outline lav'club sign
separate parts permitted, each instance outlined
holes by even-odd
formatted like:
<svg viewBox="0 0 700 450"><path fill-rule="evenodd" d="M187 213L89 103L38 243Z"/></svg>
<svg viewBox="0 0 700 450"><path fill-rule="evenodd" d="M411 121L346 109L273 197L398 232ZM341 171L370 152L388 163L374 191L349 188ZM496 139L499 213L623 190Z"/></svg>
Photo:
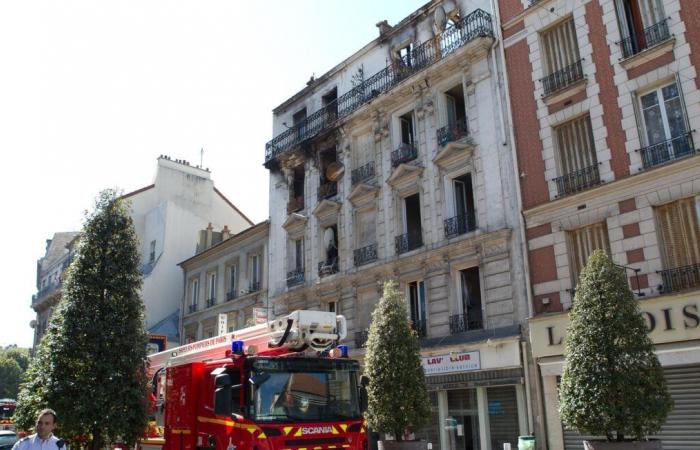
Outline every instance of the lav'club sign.
<svg viewBox="0 0 700 450"><path fill-rule="evenodd" d="M430 375L457 372L480 370L480 355L479 351L472 351L470 352L453 353L442 355L438 355L422 357L422 366L426 375Z"/></svg>

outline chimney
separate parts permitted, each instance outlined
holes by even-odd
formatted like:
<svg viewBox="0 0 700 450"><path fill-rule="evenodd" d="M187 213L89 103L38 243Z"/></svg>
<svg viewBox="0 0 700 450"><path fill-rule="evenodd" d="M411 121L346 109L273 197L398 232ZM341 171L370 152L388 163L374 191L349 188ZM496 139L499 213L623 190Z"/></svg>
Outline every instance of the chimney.
<svg viewBox="0 0 700 450"><path fill-rule="evenodd" d="M205 249L211 247L212 243L212 235L213 227L211 221L206 229L206 236Z"/></svg>
<svg viewBox="0 0 700 450"><path fill-rule="evenodd" d="M380 37L385 35L387 32L391 31L393 27L389 25L387 20L384 20L379 22L375 25L378 27L379 31Z"/></svg>
<svg viewBox="0 0 700 450"><path fill-rule="evenodd" d="M230 238L230 230L229 230L227 225L224 225L224 227L222 230L222 240L226 240Z"/></svg>

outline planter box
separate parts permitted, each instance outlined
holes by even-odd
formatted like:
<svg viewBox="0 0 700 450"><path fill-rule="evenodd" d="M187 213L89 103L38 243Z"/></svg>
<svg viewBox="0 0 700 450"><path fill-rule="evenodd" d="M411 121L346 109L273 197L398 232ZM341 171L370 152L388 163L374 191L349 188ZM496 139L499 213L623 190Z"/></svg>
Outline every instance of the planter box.
<svg viewBox="0 0 700 450"><path fill-rule="evenodd" d="M662 445L661 441L655 440L650 441L630 441L618 442L596 441L584 441L584 449L587 450L662 450Z"/></svg>
<svg viewBox="0 0 700 450"><path fill-rule="evenodd" d="M428 450L428 443L424 441L378 441L378 450Z"/></svg>

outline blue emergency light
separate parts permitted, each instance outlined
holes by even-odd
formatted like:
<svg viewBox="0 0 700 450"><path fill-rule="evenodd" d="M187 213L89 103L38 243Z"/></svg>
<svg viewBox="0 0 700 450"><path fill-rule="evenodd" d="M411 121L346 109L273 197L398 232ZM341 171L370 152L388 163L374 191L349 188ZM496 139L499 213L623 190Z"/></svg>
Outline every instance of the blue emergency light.
<svg viewBox="0 0 700 450"><path fill-rule="evenodd" d="M231 352L235 354L243 354L244 348L244 341L239 340L235 340L231 342Z"/></svg>
<svg viewBox="0 0 700 450"><path fill-rule="evenodd" d="M336 347L340 350L342 359L343 358L348 358L348 346L346 345L340 345Z"/></svg>

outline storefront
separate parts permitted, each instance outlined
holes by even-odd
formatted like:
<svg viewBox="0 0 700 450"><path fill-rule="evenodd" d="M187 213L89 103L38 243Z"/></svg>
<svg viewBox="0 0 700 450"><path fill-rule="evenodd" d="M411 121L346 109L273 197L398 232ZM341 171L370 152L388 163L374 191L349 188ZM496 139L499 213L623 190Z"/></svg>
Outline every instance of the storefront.
<svg viewBox="0 0 700 450"><path fill-rule="evenodd" d="M416 437L430 441L434 450L502 450L504 443L510 443L513 449L517 448L518 435L527 434L527 413L523 371L521 361L519 335L504 339L483 341L477 344L447 347L431 350L423 349L422 362L426 375L432 410L430 422Z"/></svg>
<svg viewBox="0 0 700 450"><path fill-rule="evenodd" d="M663 367L668 387L674 402L674 407L661 431L656 437L662 440L664 450L696 450L700 448L700 384L700 293L694 292L686 294L661 296L638 301L647 322L650 336L656 347L656 352ZM538 364L542 388L542 400L546 416L548 449L581 450L583 436L562 426L558 412L558 387L563 367L564 339L568 322L568 314L562 313L530 319L530 330L533 356Z"/></svg>

